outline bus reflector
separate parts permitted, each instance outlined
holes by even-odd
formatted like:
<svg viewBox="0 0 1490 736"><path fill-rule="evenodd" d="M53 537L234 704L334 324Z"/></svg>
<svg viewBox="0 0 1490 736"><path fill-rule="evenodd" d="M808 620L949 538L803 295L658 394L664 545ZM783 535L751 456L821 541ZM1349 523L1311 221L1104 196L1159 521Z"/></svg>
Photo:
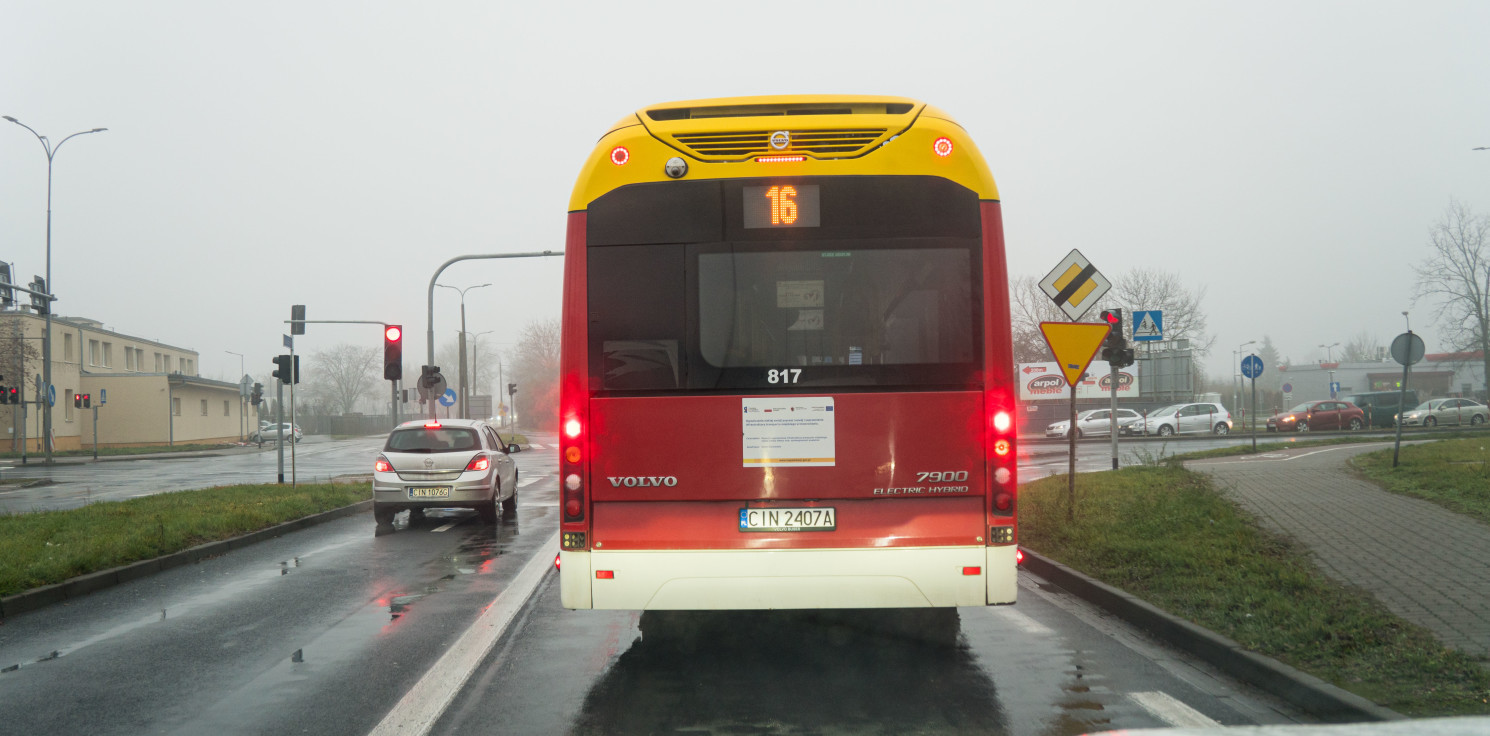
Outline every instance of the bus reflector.
<svg viewBox="0 0 1490 736"><path fill-rule="evenodd" d="M581 450L576 446L571 446L565 450L565 459L570 463L575 464L579 463L581 456Z"/></svg>
<svg viewBox="0 0 1490 736"><path fill-rule="evenodd" d="M806 160L806 156L796 155L784 155L780 156L765 156L754 158L755 162L762 163L795 162L802 162Z"/></svg>
<svg viewBox="0 0 1490 736"><path fill-rule="evenodd" d="M937 156L945 158L950 155L953 149L953 143L949 138L941 137L935 140L933 148L934 152Z"/></svg>
<svg viewBox="0 0 1490 736"><path fill-rule="evenodd" d="M1009 413L1005 411L998 411L993 418L993 424L996 430L1001 432L1006 431L1012 426L1012 419Z"/></svg>
<svg viewBox="0 0 1490 736"><path fill-rule="evenodd" d="M977 566L967 566L962 568L962 574L965 576L975 576L981 574L981 567Z"/></svg>
<svg viewBox="0 0 1490 736"><path fill-rule="evenodd" d="M1002 492L995 495L994 500L994 505L997 510L1002 511L1007 511L1012 507L1013 501L1013 495L1006 492Z"/></svg>
<svg viewBox="0 0 1490 736"><path fill-rule="evenodd" d="M614 579L614 572L609 570L597 570L595 574L596 579Z"/></svg>
<svg viewBox="0 0 1490 736"><path fill-rule="evenodd" d="M1005 456L1010 452L1011 446L1007 439L998 439L994 445L994 451L997 456Z"/></svg>
<svg viewBox="0 0 1490 736"><path fill-rule="evenodd" d="M581 501L574 499L566 501L565 510L567 515L571 517L576 517L580 516L582 510Z"/></svg>
<svg viewBox="0 0 1490 736"><path fill-rule="evenodd" d="M578 437L581 432L581 423L576 419L570 419L564 424L564 429L566 436L572 439Z"/></svg>
<svg viewBox="0 0 1490 736"><path fill-rule="evenodd" d="M625 165L629 160L629 150L623 146L617 146L610 152L610 159L612 163L618 166Z"/></svg>

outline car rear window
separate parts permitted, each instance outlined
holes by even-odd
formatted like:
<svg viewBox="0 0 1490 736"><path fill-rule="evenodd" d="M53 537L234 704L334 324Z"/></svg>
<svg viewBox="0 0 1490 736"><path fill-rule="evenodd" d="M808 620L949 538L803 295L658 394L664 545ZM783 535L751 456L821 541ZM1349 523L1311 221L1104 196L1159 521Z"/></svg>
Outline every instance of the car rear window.
<svg viewBox="0 0 1490 736"><path fill-rule="evenodd" d="M385 451L416 453L434 453L479 450L480 445L476 432L469 428L446 427L432 428L419 428L399 429L391 433L385 447Z"/></svg>

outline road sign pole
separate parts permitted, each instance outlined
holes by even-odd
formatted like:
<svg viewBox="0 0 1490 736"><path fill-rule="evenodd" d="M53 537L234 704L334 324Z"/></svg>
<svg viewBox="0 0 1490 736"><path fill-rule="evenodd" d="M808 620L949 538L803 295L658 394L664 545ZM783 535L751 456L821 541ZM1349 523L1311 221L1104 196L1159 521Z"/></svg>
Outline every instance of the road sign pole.
<svg viewBox="0 0 1490 736"><path fill-rule="evenodd" d="M1391 348L1392 357L1403 365L1403 375L1396 419L1397 424L1393 458L1393 467L1398 467L1401 440L1405 414L1408 408L1404 405L1409 382L1410 365L1423 358L1425 350L1424 342L1409 329L1394 339Z"/></svg>
<svg viewBox="0 0 1490 736"><path fill-rule="evenodd" d="M276 428L278 433L282 435L282 429L284 421L283 381L276 379ZM282 441L276 441L277 461L277 484L283 484L285 479L284 468L284 446ZM264 430L260 430L261 443Z"/></svg>
<svg viewBox="0 0 1490 736"><path fill-rule="evenodd" d="M1256 405L1256 377L1251 378L1251 423L1252 449L1254 453L1257 451L1256 440L1256 420L1257 416Z"/></svg>
<svg viewBox="0 0 1490 736"><path fill-rule="evenodd" d="M93 432L93 459L98 460L98 430L97 426L98 422L98 406L92 406Z"/></svg>
<svg viewBox="0 0 1490 736"><path fill-rule="evenodd" d="M1110 410L1110 428L1112 469L1117 470L1119 466L1117 407L1118 382L1119 370L1115 365L1110 364L1111 391Z"/></svg>
<svg viewBox="0 0 1490 736"><path fill-rule="evenodd" d="M1404 363L1402 383L1396 420L1396 428L1393 461L1393 468L1398 466L1403 426L1403 417L1406 413L1405 398L1409 380L1410 363Z"/></svg>
<svg viewBox="0 0 1490 736"><path fill-rule="evenodd" d="M1067 517L1068 521L1074 520L1074 509L1075 505L1074 486L1076 455L1076 438L1077 434L1076 423L1077 412L1076 405L1077 387L1079 383L1079 381L1070 382L1070 421L1068 434L1069 442L1068 487L1068 500Z"/></svg>

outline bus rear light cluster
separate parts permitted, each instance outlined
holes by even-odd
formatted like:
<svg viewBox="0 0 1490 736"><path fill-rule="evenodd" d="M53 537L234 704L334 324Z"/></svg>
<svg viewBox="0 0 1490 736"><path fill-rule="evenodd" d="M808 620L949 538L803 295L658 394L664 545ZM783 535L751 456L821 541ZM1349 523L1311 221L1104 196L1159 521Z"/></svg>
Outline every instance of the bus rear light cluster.
<svg viewBox="0 0 1490 736"><path fill-rule="evenodd" d="M582 424L576 419L571 418L564 423L564 432L567 437L571 439L578 438L582 430Z"/></svg>
<svg viewBox="0 0 1490 736"><path fill-rule="evenodd" d="M994 452L997 456L1002 457L1007 456L1011 450L1011 443L1006 439L1000 439L994 442Z"/></svg>
<svg viewBox="0 0 1490 736"><path fill-rule="evenodd" d="M1007 485L1010 481L1012 477L1012 473L1008 468L1000 467L995 470L993 475L995 482L999 485Z"/></svg>
<svg viewBox="0 0 1490 736"><path fill-rule="evenodd" d="M586 532L561 532L561 548L571 550L583 550L586 546Z"/></svg>
<svg viewBox="0 0 1490 736"><path fill-rule="evenodd" d="M573 464L577 464L580 462L582 455L580 448L576 446L571 446L565 450L564 456L567 462Z"/></svg>
<svg viewBox="0 0 1490 736"><path fill-rule="evenodd" d="M1012 510L1014 498L1012 494L1005 492L1000 492L995 495L994 500L994 506L997 511L1008 512Z"/></svg>
<svg viewBox="0 0 1490 736"><path fill-rule="evenodd" d="M990 534L989 538L991 544L1012 544L1014 541L1014 526L997 526L990 528Z"/></svg>

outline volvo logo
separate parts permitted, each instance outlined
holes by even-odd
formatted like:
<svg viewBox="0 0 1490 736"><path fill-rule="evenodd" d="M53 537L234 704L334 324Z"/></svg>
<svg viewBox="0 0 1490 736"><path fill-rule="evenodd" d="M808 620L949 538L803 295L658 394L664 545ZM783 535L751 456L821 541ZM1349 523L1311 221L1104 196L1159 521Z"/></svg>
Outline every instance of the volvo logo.
<svg viewBox="0 0 1490 736"><path fill-rule="evenodd" d="M772 133L769 140L771 147L776 150L784 150L788 148L790 144L790 132L782 130Z"/></svg>
<svg viewBox="0 0 1490 736"><path fill-rule="evenodd" d="M672 487L678 484L677 478L673 476L646 476L644 477L607 477L614 487L659 487L663 486Z"/></svg>

